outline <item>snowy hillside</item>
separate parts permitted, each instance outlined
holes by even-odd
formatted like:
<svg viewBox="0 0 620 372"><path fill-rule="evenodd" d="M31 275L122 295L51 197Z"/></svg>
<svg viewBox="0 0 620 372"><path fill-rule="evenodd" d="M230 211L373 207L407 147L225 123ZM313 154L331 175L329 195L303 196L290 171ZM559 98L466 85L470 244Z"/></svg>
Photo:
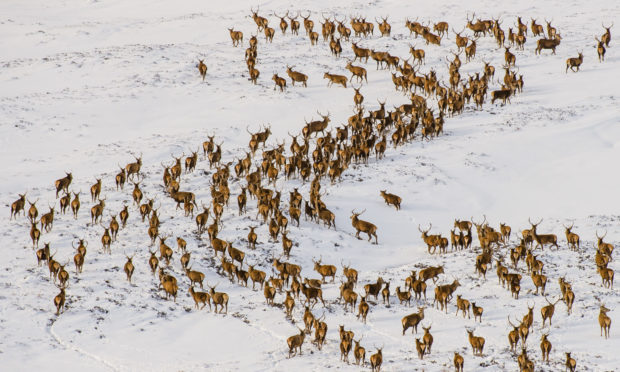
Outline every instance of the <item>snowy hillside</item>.
<svg viewBox="0 0 620 372"><path fill-rule="evenodd" d="M383 371L452 371L455 351L464 357L464 370L517 371L522 342L515 353L510 352L508 315L514 324L534 306L534 322L525 346L536 371L563 371L566 352L571 352L579 370L608 371L620 369L619 289L603 287L595 260L599 235L617 248L620 243L617 161L620 157L620 58L616 24L602 64L598 60L595 38L620 17L620 4L612 0L523 2L469 1L408 2L389 0L365 2L271 1L261 3L258 11L276 31L270 44L250 16L259 3L244 1L3 1L0 5L0 157L2 161L0 251L4 257L0 272L0 364L5 371L59 370L128 371L210 370L215 371L370 370L369 357L383 346ZM425 64L416 67L419 75L435 71L441 85L448 88L449 64L457 50L454 30L473 40L475 34L465 26L475 11L475 19L499 19L508 40L509 27L516 32L518 15L529 27L524 49L510 48L517 61L511 70L524 77L523 91L510 97L510 103L491 102L491 91L501 89L505 49L499 48L492 33L477 39L477 53L469 62L461 52L461 82L482 74L485 61L496 67L483 107L478 110L472 98L459 115L446 115L442 135L423 140L420 126L410 142L394 147L389 127L385 157L377 160L373 149L367 164L352 160L339 181L321 180L321 199L335 215L335 229L303 218L297 227L289 213L289 193L297 188L307 202L311 186L297 175L289 180L281 169L274 184L264 176L262 186L282 193L280 209L288 219L288 237L294 242L288 262L302 266L301 278L320 279L312 261L337 266L336 278L322 284L325 307L320 302L310 310L328 324L326 340L321 351L313 342L315 330L305 338L300 355L289 358L287 339L304 327L304 294L297 298L290 318L285 315L286 292L277 292L274 306L267 305L263 291L228 280L206 234L197 234L195 216L212 203L213 169L202 152L209 135L222 147L222 165L230 162L230 203L224 208L218 237L245 252L244 271L251 265L274 277L273 259L282 255L282 236L272 240L267 224L257 214L257 201L248 195L247 212L239 216L236 197L248 183L245 176L237 177L233 166L246 156L251 135L268 126L272 133L252 159L252 171L262 164L263 152L284 143L284 156L291 156L291 136L300 134L305 124L329 112L329 131L346 125L356 110L352 85L327 87L324 72L351 76L345 65L355 57L350 42L411 61L410 46L426 50ZM132 183L117 191L115 174L142 154L142 204L152 198L160 219L159 234L174 251L169 267L158 261L179 282L176 302L166 297L149 265L150 251L159 251L159 240L153 246L132 196ZM482 249L474 226L472 248L430 255L418 227L449 238L455 219L484 221L497 230L502 222L512 226L510 241L495 248L486 278L476 273L475 262ZM537 232L557 235L559 246L532 251L544 264L547 300L562 298L558 278L570 281L576 298L570 316L564 302L557 303L552 325L542 323L541 308L549 304L537 290L523 260L513 269L509 251L518 245L522 230L542 219ZM57 316L53 298L60 293L45 263L38 267L27 216L9 217L11 204L22 194L39 209L37 221L55 205L52 231L41 230L38 249L49 243L54 257L69 273L65 310ZM395 90L390 69L377 69L374 60L352 62L367 69L369 81L361 84L365 117L385 100L386 112L411 102L409 96ZM390 283L390 305L369 295L370 310L365 324L359 318L339 300L343 264L358 270L359 279L354 291L359 295L379 277ZM195 308L175 238L185 239L192 269L205 273L205 282L230 295L227 314ZM321 35L321 22L325 19L360 17L374 23L374 35L341 39L342 55L335 58ZM180 189L196 194L194 217L186 216L163 186L163 166L199 153L196 171L181 173ZM100 178L105 202L101 223L105 226L127 205L130 217L107 253L102 250L103 226L91 223L91 186ZM412 271L440 265L445 269L436 282L428 280L427 298L400 305L395 293ZM434 341L431 353L419 360L415 342L424 332L402 334L401 319L425 306L423 326L430 326ZM277 14L310 14L320 39L312 46L302 23L298 36L279 31ZM67 172L74 175L69 190L80 194L81 206L76 220L70 211L61 215L54 182ZM341 361L339 326L352 331L366 349L366 366ZM529 28L532 17L546 29L546 18L563 37L554 55L549 49L536 54L536 39ZM411 35L404 23L417 20L425 25L445 21L451 25L440 46L427 45L422 36ZM356 239L350 218L353 209L377 226L378 244ZM496 259L523 276L518 300L498 282ZM250 83L244 55L252 34L258 35L257 85ZM485 308L481 322L455 315L457 295ZM445 313L433 305L435 287L460 282ZM88 241L83 273L76 273L73 260L77 238ZM611 330L609 339L600 336L599 305L610 308ZM466 329L486 339L483 356L473 356ZM307 87L292 84L286 73L287 65L308 75ZM400 211L385 204L380 189L403 197ZM548 363L542 361L539 339L546 333L553 346ZM566 60L584 52L579 73L566 72ZM564 225L581 237L579 250L568 248ZM392 35L381 37L376 20L388 16ZM229 28L244 32L242 46L232 46ZM439 98L419 91L437 117ZM248 247L249 226L258 226L256 250ZM136 269L129 284L123 268L131 255ZM274 90L273 74L287 78L286 91ZM203 83L196 65L203 58L208 69ZM607 268L620 270L614 253ZM311 135L309 161L318 136Z"/></svg>

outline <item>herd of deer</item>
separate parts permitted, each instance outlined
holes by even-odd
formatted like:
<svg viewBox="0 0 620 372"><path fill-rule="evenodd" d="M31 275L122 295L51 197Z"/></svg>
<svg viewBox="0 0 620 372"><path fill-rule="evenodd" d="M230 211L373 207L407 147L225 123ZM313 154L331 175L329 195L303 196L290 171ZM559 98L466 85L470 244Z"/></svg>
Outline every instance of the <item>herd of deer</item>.
<svg viewBox="0 0 620 372"><path fill-rule="evenodd" d="M468 80L462 79L459 70L461 63L459 56L464 50L466 63L471 61L476 55L478 38L490 35L495 38L498 48L505 48L504 58L506 74L501 88L491 92L491 104L500 99L504 105L517 92L521 92L523 87L523 75L518 78L511 68L516 66L516 56L509 50L513 47L523 51L528 35L528 25L518 16L514 32L512 27L508 27L508 39L501 26L503 22L500 18L483 20L478 18L474 23L475 13L467 17L467 24L459 33L452 29L458 54L454 53L455 61L449 61L449 83L445 87L433 78L434 71L418 76L415 67L409 64L409 59L400 58L387 52L360 47L358 43L351 41L354 58L344 67L351 73L350 82L355 77L359 83L368 82L366 68L351 64L358 59L367 63L369 58L375 60L377 69L386 67L395 69L401 76L392 73L392 79L396 89L412 95L412 104L416 95L416 87L422 88L427 95L436 93L439 109L443 114L448 106L452 114L461 112L465 103L469 103L472 97L477 108L481 108L487 95L487 87L494 75L495 68L486 63L481 76L478 72L475 79L470 76ZM331 53L338 58L342 52L341 41L350 41L351 29L355 37L364 38L374 35L374 24L359 16L349 18L351 28L345 25L345 19L340 20L335 16L326 18L322 13L321 31L324 42L329 43ZM427 45L441 45L442 39L448 36L449 24L443 21L435 23L431 29L430 21L425 25L415 20L406 19L405 26L415 38L422 36ZM562 38L550 21L546 20L546 35L543 27L532 17L530 27L533 36L542 37L536 41L535 53L540 54L543 49L550 49L554 55ZM296 18L302 17L306 34L310 39L312 46L317 44L319 36L314 30L315 23L310 18L310 11L306 17L298 13L294 18L287 13L283 16L272 14L280 19L279 26L284 36L290 22L292 35L298 35L300 24ZM256 68L257 38L253 35L245 54L250 80L256 85L259 73ZM267 42L272 42L275 31L269 27L269 19L258 15L258 10L251 9L251 17L256 24L258 32L263 31ZM604 61L604 56L611 40L611 31L612 24L608 27L603 24L605 31L600 38L596 37L599 62ZM347 76L325 72L323 76L331 87L335 83L347 88ZM584 59L582 50L578 56L566 59L566 73L570 69L575 72L579 71ZM292 84L299 81L306 88L308 76L287 66L287 72ZM375 20L382 37L390 37L392 29L387 17ZM425 62L426 52L411 44L410 53L418 67ZM229 31L233 46L238 46L242 43L243 35L241 31L234 31L231 27ZM274 73L272 79L275 84L274 89L279 88L282 92L286 87L286 80ZM197 66L203 79L207 69L201 59ZM461 36L466 28L473 33L473 37Z"/></svg>
<svg viewBox="0 0 620 372"><path fill-rule="evenodd" d="M321 199L321 180L328 178L334 184L353 161L366 163L373 150L378 161L386 151L388 130L393 129L391 137L394 147L413 139L416 128L422 123L422 138L442 133L444 111L454 114L462 111L462 104L473 96L477 104L484 101L488 82L495 70L486 62L482 77L470 78L461 90L459 50L465 48L467 61L475 55L476 39L490 33L503 43L504 37L499 20L477 21L468 18L467 27L475 33L473 40L456 33L458 50L450 64L450 89L440 85L434 71L422 76L405 59L401 68L398 58L353 46L357 59L375 58L378 69L384 63L397 69L403 76L394 78L395 85L411 94L412 102L388 111L382 101L379 109L364 115L363 97L356 88L355 104L358 110L335 134L326 129L331 121L329 112L319 120L307 122L298 135L291 135L290 155L286 155L285 142L267 150L266 144L272 133L268 125L251 134L245 157L223 163L222 143L215 143L215 134L202 143L204 158L209 161L211 202L194 217L194 208L198 208L195 192L181 190L181 176L196 171L199 150L176 157L171 165L162 164L164 192L187 217L195 220L198 239L207 233L210 247L219 263L218 272L232 282L245 286L259 284L268 305L274 305L276 294L286 292L283 302L287 317L293 319L295 300L300 301L300 293L305 296L304 329L287 339L290 357L301 351L305 335L315 329L314 343L321 350L327 331L327 324L310 311L319 301L326 306L322 287L328 277L335 282L337 267L314 259L314 269L322 279L302 278L300 265L281 260L283 255L290 258L294 241L289 237L288 222L299 227L303 201L305 219L336 229L335 216ZM481 253L475 258L475 272L485 277L495 255L498 279L518 299L522 276L518 271L519 260L524 259L536 290L544 296L547 277L543 273L544 263L532 252L547 245L558 247L557 235L537 233L538 223L530 222L531 228L523 231L518 245L509 250L514 274L497 257L500 247L508 245L512 229L503 223L497 231L486 223L486 216L483 222L456 220L450 238L429 234L432 224L426 231L418 226L429 253L446 253L449 245L455 250L472 248L472 226L476 227ZM128 164L115 175L115 190L122 193L127 180L134 185L131 196L143 223L148 222L147 234L152 246L159 240L159 255L149 249L148 263L153 275L159 274L158 288L175 301L180 287L171 265L175 250L165 243L170 236L160 232L159 203L155 208L155 198L146 199L140 186L144 181L142 155L135 156L135 161ZM237 199L239 215L247 214L248 197L256 200L256 219L266 225L271 241L282 241L282 255L272 258L272 276L248 263L248 270L243 269L246 252L218 236L224 227L223 219L231 194L229 180L241 187ZM51 279L61 291L53 300L57 315L64 311L69 272L54 257L48 242L38 250L42 232L49 233L53 228L55 206L38 220L37 205L21 195L11 206L11 218L26 214L25 203L29 202L27 217L31 224L30 235L39 266L47 262ZM355 292L359 272L341 262L343 279L338 302L343 304L345 312L358 310L357 317L365 323L374 300L381 294L384 304L390 306L390 283L379 277L376 282L364 285L364 297ZM184 239L176 237L181 267L189 282L188 292L198 310L214 304L216 313L228 312L229 295L208 284L209 292L196 291L196 284L202 289L206 274L192 269L190 252ZM101 226L104 230L101 237L102 251L109 254L120 230L126 227L130 215L127 204L117 215L111 213L109 225L102 225L107 197L101 197L103 179L97 179L91 187L91 226ZM445 268L438 266L412 272L396 290L397 300L410 306L413 292L415 301L426 302L427 280L432 279L435 284ZM522 352L518 359L520 370L533 370L533 363L527 356L525 342L533 321L533 305L520 324L508 334L512 352L522 340ZM76 221L80 208L79 192L69 191L74 175L68 173L54 183L62 215L70 207ZM614 271L608 267L614 247L597 234L598 244L595 262L604 287L613 288ZM505 101L524 83L510 68L514 65L514 57L506 46L505 89L492 92L492 102L498 99ZM407 20L407 28L431 44L438 44L448 32L448 23L440 22L432 28ZM312 178L308 197L304 198L296 188L289 193L288 218L281 207L281 193L276 184L296 177L305 182ZM561 296L541 309L543 323L551 323L556 303L564 301L570 314L575 295L569 282L559 277ZM349 331L340 326L341 359L348 362L348 353L353 348L357 364L365 364L365 350ZM456 278L451 284L435 285L433 304L447 313L449 304L460 284ZM358 217L364 213L353 210L350 217L357 239L362 232L378 245L377 226ZM456 311L481 322L484 309L456 294ZM333 39L335 30L347 41L352 32L340 21L334 22L324 18L323 39ZM414 333L424 318L424 305L402 319L403 335L410 327ZM420 359L431 352L433 340L430 324L415 344ZM87 240L78 239L74 260L76 276L82 272L86 256ZM245 55L254 84L259 72L255 69L257 39L253 36ZM373 24L356 17L350 23L356 36L373 34ZM436 118L424 98L415 93L418 88L438 97L440 113ZM474 355L482 355L486 340L468 329L467 333ZM275 33L266 20L253 11L252 17L269 42ZM540 40L537 49L556 49L551 40L560 40L559 35L547 21L549 39ZM386 204L400 211L402 198L381 189L380 194ZM610 310L601 304L599 319L602 334L608 337L611 319L605 314ZM580 250L580 237L565 226L567 245L574 250ZM133 255L126 255L124 271L130 284L135 270ZM508 34L521 47L528 30L519 17L518 35ZM369 359L372 370L380 370L383 358L381 346ZM284 17L289 18L292 32L299 31L299 22L287 14L279 20L283 35L288 27ZM258 236L253 225L247 237L248 249L255 251ZM291 80L306 85L308 77L287 67ZM551 344L546 333L541 343L544 361L548 361ZM411 46L411 53L418 66L424 63L424 51ZM309 16L303 17L307 35L318 39ZM328 81L346 86L346 77L325 73ZM243 33L230 29L234 47L243 43ZM391 27L384 17L378 28L383 36L390 35ZM455 352L454 365L457 372L463 368L464 358ZM275 85L283 91L287 81L274 74ZM361 80L366 75L349 63L347 68ZM610 35L608 27L599 44L609 45ZM574 370L575 362L567 352L566 368ZM207 68L201 59L198 68L204 81ZM539 35L543 27L532 21L532 33ZM567 62L567 68L579 68L579 62ZM263 148L262 160L255 156Z"/></svg>

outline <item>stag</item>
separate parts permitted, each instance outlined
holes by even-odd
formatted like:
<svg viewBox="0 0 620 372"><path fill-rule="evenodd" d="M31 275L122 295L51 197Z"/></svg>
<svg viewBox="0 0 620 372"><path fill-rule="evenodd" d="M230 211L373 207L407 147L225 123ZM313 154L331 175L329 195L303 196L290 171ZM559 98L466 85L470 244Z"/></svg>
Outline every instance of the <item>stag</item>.
<svg viewBox="0 0 620 372"><path fill-rule="evenodd" d="M365 232L368 236L368 241L371 241L371 237L374 236L375 238L375 244L378 244L378 240L376 232L377 228L376 225L366 221L357 218L367 210L363 209L365 210L357 214L353 209L351 212L353 216L350 217L352 221L352 225L356 230L356 238L361 239L359 236L360 232Z"/></svg>

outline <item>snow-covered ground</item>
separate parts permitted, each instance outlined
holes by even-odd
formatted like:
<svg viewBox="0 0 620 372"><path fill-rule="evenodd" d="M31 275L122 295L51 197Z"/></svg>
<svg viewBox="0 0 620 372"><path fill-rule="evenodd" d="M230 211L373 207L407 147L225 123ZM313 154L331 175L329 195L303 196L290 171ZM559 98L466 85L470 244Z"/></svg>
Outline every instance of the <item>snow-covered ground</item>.
<svg viewBox="0 0 620 372"><path fill-rule="evenodd" d="M594 261L597 232L617 247L620 239L617 161L620 157L620 112L618 108L620 72L616 24L604 63L598 63L594 37L600 37L606 26L620 18L620 4L614 1L501 2L484 0L461 2L407 2L391 0L366 2L272 1L261 3L259 12L277 29L272 45L259 33L258 64L261 75L256 86L249 83L243 53L256 26L248 14L258 3L243 1L5 1L0 2L0 158L2 162L0 241L3 263L0 272L0 364L5 371L39 370L297 370L361 369L340 361L338 325L354 330L369 355L383 345L383 370L450 370L455 350L465 356L465 370L518 370L516 356L509 351L507 315L520 319L534 303L535 323L526 345L537 370L554 371L564 367L564 352L572 352L579 370L619 370L618 290L603 288ZM448 23L459 32L473 11L480 18L500 17L506 34L520 15L525 22L550 20L564 38L556 53L534 54L536 38L529 33L524 51L513 50L525 89L507 105L486 103L482 111L469 104L463 114L446 119L444 135L430 141L417 141L387 151L384 159L350 167L337 184L322 181L323 200L336 216L336 231L302 219L301 227L289 226L289 235L295 242L290 261L301 265L303 277L318 278L311 259L338 266L338 279L323 286L327 306L313 308L315 316L325 315L329 329L325 346L320 352L306 337L302 355L289 359L286 341L302 324L303 308L297 299L292 322L285 317L282 293L276 296L277 307L267 306L261 291L233 284L220 274L206 235L198 237L193 219L187 218L163 192L161 162L201 149L197 171L182 176L182 188L196 192L198 205L210 203L209 183L212 171L202 156L202 142L212 133L222 145L224 162L244 157L251 132L269 123L273 132L266 147L291 140L287 133L299 133L305 121L329 110L332 128L344 124L353 111L352 88L328 87L323 72L350 74L343 68L353 55L349 42L343 42L343 57L333 58L325 41L312 47L302 28L299 36L282 35L272 12L280 13L310 10L318 32L322 15L389 17L393 36L357 40L361 45L407 58L410 43L426 49L425 73L433 68L447 82L446 56L456 49L452 31L439 48L414 38L405 27L406 18ZM498 284L494 269L483 279L474 273L474 260L480 249L476 238L473 250L430 256L416 227L432 225L432 232L448 236L455 218L482 220L484 215L496 229L501 221L513 226L512 243L496 252L508 262L508 249L516 244L515 232L529 227L528 219L544 219L538 230L559 235L560 248L536 252L545 265L548 299L559 297L558 277L566 276L577 297L571 316L559 302L551 327L542 328L540 308L547 304L525 272L518 301ZM447 315L431 306L434 286L430 281L424 324L431 324L435 341L431 354L419 361L411 334L402 337L401 318L424 304L400 305L393 295L390 307L372 299L367 325L337 302L342 260L360 271L359 293L379 276L390 282L392 293L410 272L429 265L446 265L438 284L461 281L457 293L485 308L482 324L455 315L454 299ZM169 270L180 282L177 303L166 300L148 266L150 242L130 195L132 187L117 192L113 179L119 168L143 153L144 194L160 203L161 233L186 239L194 270L204 271L208 282L231 295L227 315L195 310L176 250ZM52 300L58 292L45 266L38 267L29 236L30 224L24 216L10 222L9 205L24 191L42 215L55 200L54 181L67 172L74 174L71 190L83 192L79 219L57 214L51 233L42 233L41 243L49 241L59 263L71 260L65 312L56 317ZM225 211L220 236L246 251L246 261L271 274L271 256L281 254L281 243L270 242L267 227L256 220L256 204L250 199L248 213L239 217L234 199L245 182L232 177L230 183L233 199ZM90 185L103 177L104 224L128 203L131 216L109 255L101 253L101 226L90 226ZM409 100L394 89L388 70L376 70L372 59L366 65L369 83L362 86L367 110L378 109L377 100L387 100L387 110ZM496 67L496 79L503 77L504 52L491 37L479 38L476 58L461 68L463 77L482 70L484 59ZM356 239L349 217L351 209L366 210L362 217L378 225L379 245ZM273 91L273 72L284 76L287 64L309 75L308 88L289 86L285 93ZM83 273L75 275L72 242L77 236L90 242ZM601 338L597 317L600 302L611 308L611 338ZM276 183L286 206L289 192L297 186L306 199L310 184L282 178ZM484 357L472 357L465 327L486 338ZM573 224L582 241L579 252L568 250L562 225ZM565 73L565 60L583 49L584 61L580 73ZM403 197L402 211L386 206L378 192L384 189ZM542 363L539 345L541 333L548 333L553 346L549 364ZM260 225L257 250L247 250L246 236L250 225ZM136 268L132 285L124 277L125 254L133 255ZM244 31L244 47L232 48L227 27ZM206 81L202 82L195 66L199 57L209 66Z"/></svg>

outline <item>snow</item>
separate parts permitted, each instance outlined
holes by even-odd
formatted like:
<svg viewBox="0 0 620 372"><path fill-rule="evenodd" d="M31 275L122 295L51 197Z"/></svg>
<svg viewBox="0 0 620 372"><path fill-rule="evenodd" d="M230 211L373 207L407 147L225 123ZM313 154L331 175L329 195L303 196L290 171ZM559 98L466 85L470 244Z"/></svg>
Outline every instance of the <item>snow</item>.
<svg viewBox="0 0 620 372"><path fill-rule="evenodd" d="M340 361L338 325L354 330L369 355L383 345L383 370L451 370L455 350L465 356L465 370L516 370L516 357L508 349L506 315L520 319L534 303L535 322L526 346L537 370L554 371L564 367L564 352L572 352L579 370L618 370L618 290L603 288L594 261L597 234L608 232L604 240L618 246L620 233L617 192L620 143L618 88L620 66L615 26L604 64L598 62L594 38L620 16L620 4L611 0L523 2L471 1L402 2L391 0L363 2L273 1L260 3L260 11L277 30L272 45L259 32L258 67L261 73L257 86L250 84L242 55L256 26L248 14L259 3L244 1L21 1L7 0L0 3L0 158L4 160L0 196L7 208L0 218L0 250L4 258L0 273L0 364L7 370L253 370L360 370ZM352 88L326 87L324 71L347 75L345 59L353 57L349 42L343 42L343 57L332 57L325 41L311 47L302 25L299 36L282 35L271 13L311 9L316 31L323 15L364 15L369 21L388 14L393 36L362 39L360 45L407 58L410 43L426 49L425 73L432 68L447 82L446 56L455 50L453 33L437 48L409 35L404 19L445 20L457 31L464 27L468 13L480 18L501 17L506 34L520 14L525 22L550 20L564 38L556 53L534 54L535 38L529 32L524 52L513 49L525 89L506 105L485 103L482 111L469 104L462 115L446 118L444 136L388 149L383 160L350 166L339 183L322 182L323 200L336 216L336 231L302 219L300 228L289 225L289 237L295 241L290 261L301 265L303 277L320 278L313 270L313 258L339 267L336 281L323 286L327 307L315 306L312 313L325 316L329 329L325 346L320 352L307 335L302 355L289 358L286 340L302 326L303 307L297 299L291 323L281 306L266 306L262 291L233 284L220 274L206 235L198 238L193 219L187 218L163 192L161 162L201 149L197 171L182 176L182 188L195 192L198 203L210 203L209 183L212 171L202 155L202 142L212 133L222 143L224 162L245 156L250 132L270 123L272 132L266 147L287 141L308 121L318 119L317 111L331 114L331 129L343 124L353 112ZM558 277L566 276L577 296L571 316L563 303L557 304L552 326L541 327L540 308L547 304L525 272L518 301L498 284L494 267L483 280L474 273L474 260L480 249L476 238L472 250L429 255L416 227L432 225L431 231L448 237L455 218L482 220L484 215L496 229L501 221L513 227L510 248L516 244L515 234L541 218L540 232L557 234L560 248L535 252L545 263L548 299L559 297ZM432 324L433 352L419 361L411 334L402 337L401 318L424 304L400 305L393 294L389 308L373 298L367 325L337 302L342 261L361 272L356 292L363 294L363 285L384 277L393 292L411 271L430 265L446 265L437 285L449 283L456 277L463 285L455 292L485 308L482 324L455 315L455 299L446 314L432 307L434 283L429 282L424 324ZM146 177L141 190L160 205L161 233L186 238L194 269L204 272L209 283L230 295L228 315L195 309L176 249L169 271L180 281L177 302L166 300L147 264L150 241L131 198L131 186L116 192L114 174L141 153ZM42 232L41 243L49 241L59 263L73 259L72 240L84 237L90 242L83 273L76 276L72 261L67 267L71 276L65 312L56 317L52 299L58 292L45 266L38 267L28 234L30 225L25 216L9 221L10 204L25 190L42 215L55 200L54 181L70 171L75 175L70 189L82 192L79 218L57 214L51 233ZM222 237L246 252L246 261L271 274L271 256L281 254L281 242L270 242L267 228L255 218L256 204L250 198L246 215L238 216L234 199L224 212ZM91 226L89 187L103 176L104 224L127 203L131 217L107 256L100 249L101 226ZM367 111L378 109L377 100L387 100L386 110L409 100L394 89L388 70L375 70L372 59L366 65L369 83L362 86ZM490 36L478 40L478 55L460 69L463 77L481 70L484 59L496 67L496 80L503 76L503 51ZM284 94L273 90L272 73L285 74L287 64L309 75L308 88L289 86ZM378 246L356 238L349 217L353 208L378 226ZM285 212L289 191L297 187L307 199L310 184L281 178L277 183ZM597 315L600 302L611 308L611 338L600 338ZM487 339L483 357L472 357L465 326ZM562 225L573 224L582 241L579 252L568 250ZM546 331L553 345L550 365L542 363L538 340ZM580 73L565 73L565 60L583 50L585 58ZM385 205L378 192L385 189L404 198L401 211ZM248 250L246 238L250 225L260 225L257 250ZM130 285L123 271L126 255L135 254L136 272ZM230 26L244 32L244 47L233 48L228 33ZM203 57L209 69L203 84L194 64ZM230 183L233 200L245 182L233 177ZM508 265L508 246L498 252ZM285 294L277 294L276 303L281 305ZM618 270L615 259L608 267Z"/></svg>

